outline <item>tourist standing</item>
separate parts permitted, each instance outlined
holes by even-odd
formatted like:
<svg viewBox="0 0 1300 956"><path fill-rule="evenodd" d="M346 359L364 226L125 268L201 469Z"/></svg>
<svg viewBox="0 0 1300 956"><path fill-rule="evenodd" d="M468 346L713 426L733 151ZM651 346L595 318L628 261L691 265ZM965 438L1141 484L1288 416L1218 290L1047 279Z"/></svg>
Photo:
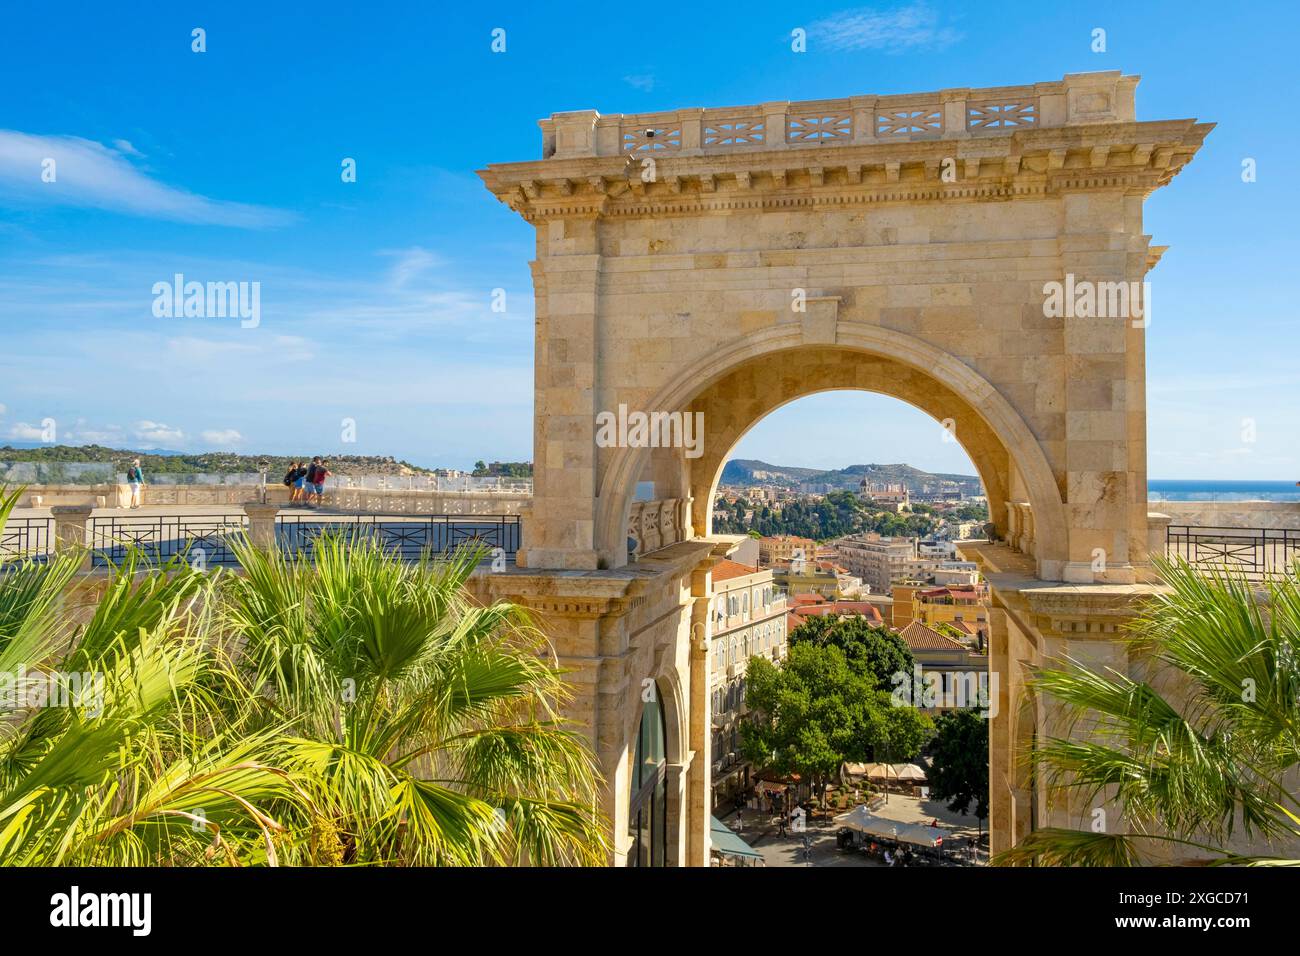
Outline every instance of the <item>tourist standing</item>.
<svg viewBox="0 0 1300 956"><path fill-rule="evenodd" d="M287 471L283 479L283 483L289 491L289 502L292 503L297 500L301 487L299 481L299 477L300 462L291 462Z"/></svg>
<svg viewBox="0 0 1300 956"><path fill-rule="evenodd" d="M139 458L133 459L126 475L127 481L130 488L130 509L136 509L141 506L141 497L144 480Z"/></svg>
<svg viewBox="0 0 1300 956"><path fill-rule="evenodd" d="M317 505L322 505L325 481L332 474L325 465L324 461L317 455L313 460L312 465L307 474L307 496L309 501L314 494Z"/></svg>
<svg viewBox="0 0 1300 956"><path fill-rule="evenodd" d="M299 462L295 475L294 485L295 493L293 500L299 503L304 502L307 496L306 481L310 466L302 462Z"/></svg>

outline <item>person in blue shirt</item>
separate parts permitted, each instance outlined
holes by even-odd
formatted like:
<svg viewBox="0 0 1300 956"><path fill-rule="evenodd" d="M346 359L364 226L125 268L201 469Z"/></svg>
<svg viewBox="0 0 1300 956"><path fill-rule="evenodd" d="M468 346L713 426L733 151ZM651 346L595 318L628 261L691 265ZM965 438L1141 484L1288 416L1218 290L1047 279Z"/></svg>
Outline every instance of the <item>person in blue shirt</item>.
<svg viewBox="0 0 1300 956"><path fill-rule="evenodd" d="M131 492L130 508L135 509L140 507L142 489L145 483L140 465L140 459L133 459L126 476Z"/></svg>

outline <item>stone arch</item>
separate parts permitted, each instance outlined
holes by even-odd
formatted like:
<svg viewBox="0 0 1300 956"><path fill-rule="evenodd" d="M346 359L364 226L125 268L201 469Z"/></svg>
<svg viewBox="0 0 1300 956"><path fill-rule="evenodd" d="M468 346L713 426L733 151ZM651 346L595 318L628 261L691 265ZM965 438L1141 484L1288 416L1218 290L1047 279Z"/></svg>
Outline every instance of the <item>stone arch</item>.
<svg viewBox="0 0 1300 956"><path fill-rule="evenodd" d="M797 356L856 357L893 376L873 387L858 383L834 386L809 382L806 388L795 383L791 393L770 408L748 417L729 445L725 439L711 443L724 446L723 457L747 429L780 404L832 387L858 387L898 397L942 420L954 418L957 437L986 481L1001 474L989 489L994 514L1001 514L1005 499L997 500L998 491L1012 495L1011 467L1032 508L1036 530L1036 555L1039 577L1059 580L1069 553L1066 511L1058 481L1036 436L1010 402L985 378L960 359L930 343L890 328L841 322L835 344L807 345L798 325L778 326L750 335L681 369L647 406L652 409L697 411L702 403L724 404L737 398L728 394L728 378L746 370L762 372L780 383L781 364ZM597 548L608 567L626 564L626 526L635 486L650 457L650 448L613 448L600 485ZM693 516L706 515L721 465L720 461L704 485L697 465L686 480L694 495ZM696 521L695 533L702 533L706 525ZM935 414L936 409L952 411L947 415ZM1006 460L999 469L997 456Z"/></svg>

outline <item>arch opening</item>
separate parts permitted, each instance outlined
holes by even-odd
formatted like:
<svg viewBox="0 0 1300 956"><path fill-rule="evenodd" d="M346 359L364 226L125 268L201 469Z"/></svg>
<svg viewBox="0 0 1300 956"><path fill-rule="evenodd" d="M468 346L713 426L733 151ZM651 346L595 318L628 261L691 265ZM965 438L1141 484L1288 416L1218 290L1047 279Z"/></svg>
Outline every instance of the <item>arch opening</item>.
<svg viewBox="0 0 1300 956"><path fill-rule="evenodd" d="M885 329L867 328L831 345L811 346L776 335L761 335L694 363L663 389L649 407L703 413L703 454L688 460L679 449L620 448L603 462L598 513L598 549L605 567L619 567L627 562L627 520L637 482L653 481L660 497L690 499L689 530L697 536L709 533L711 501L728 454L749 430L771 412L802 397L832 390L862 390L895 397L931 415L968 454L986 490L992 522L1003 537L1019 524L1006 505L1023 503L1033 514L1033 533L1022 535L1021 543L1034 558L1039 578L1060 579L1070 551L1061 484L1038 439L1008 401L970 367L932 345Z"/></svg>

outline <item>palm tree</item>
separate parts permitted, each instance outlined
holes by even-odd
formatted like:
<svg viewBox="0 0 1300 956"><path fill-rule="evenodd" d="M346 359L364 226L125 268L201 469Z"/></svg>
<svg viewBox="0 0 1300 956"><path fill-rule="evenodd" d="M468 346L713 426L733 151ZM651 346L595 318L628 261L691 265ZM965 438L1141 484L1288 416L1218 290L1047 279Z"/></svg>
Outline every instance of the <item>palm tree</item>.
<svg viewBox="0 0 1300 956"><path fill-rule="evenodd" d="M0 865L173 865L587 863L604 859L603 827L594 806L598 775L585 745L554 713L563 696L561 677L545 643L512 605L474 606L463 590L476 556L408 565L364 542L325 539L317 544L318 568L237 542L246 577L198 572L181 558L156 567L134 550L102 580L79 576L83 551L0 562ZM0 491L0 532L21 493Z"/></svg>
<svg viewBox="0 0 1300 956"><path fill-rule="evenodd" d="M227 715L237 710L201 688L213 660L207 646L212 581L182 563L146 570L135 553L113 571L94 603L83 600L76 576L82 553L55 554L47 563L25 558L0 563L0 865L106 865L276 863L287 829L267 812L268 805L290 808L303 819L311 819L309 793L273 763L278 747L273 733L236 734ZM0 531L22 492L0 493Z"/></svg>
<svg viewBox="0 0 1300 956"><path fill-rule="evenodd" d="M1151 599L1133 625L1135 659L1147 662L1150 679L1136 679L1112 670L1097 672L1072 661L1040 671L1030 684L1066 707L1066 733L1043 742L1032 756L1043 783L1094 798L1104 791L1119 804L1127 833L1104 833L1058 828L1039 829L993 862L1062 865L1138 865L1178 850L1205 863L1291 864L1300 830L1300 803L1289 785L1300 762L1300 563L1266 585L1262 596L1243 578L1219 571L1208 573L1182 562L1160 562L1160 572L1168 587ZM1237 833L1269 847L1266 853L1245 856L1227 848ZM1076 740L1069 731L1079 719L1087 720L1086 732Z"/></svg>
<svg viewBox="0 0 1300 956"><path fill-rule="evenodd" d="M441 561L404 562L366 538L325 536L314 542L315 563L241 543L234 545L245 573L226 579L223 618L234 640L227 649L228 673L255 704L246 721L252 732L284 725L293 727L288 766L313 780L312 799L327 810L326 833L317 828L313 853L347 864L449 865L598 863L605 858L604 830L596 808L598 773L583 740L559 717L556 708L565 696L560 673L547 642L513 604L477 605L464 589L480 555L466 550Z"/></svg>

